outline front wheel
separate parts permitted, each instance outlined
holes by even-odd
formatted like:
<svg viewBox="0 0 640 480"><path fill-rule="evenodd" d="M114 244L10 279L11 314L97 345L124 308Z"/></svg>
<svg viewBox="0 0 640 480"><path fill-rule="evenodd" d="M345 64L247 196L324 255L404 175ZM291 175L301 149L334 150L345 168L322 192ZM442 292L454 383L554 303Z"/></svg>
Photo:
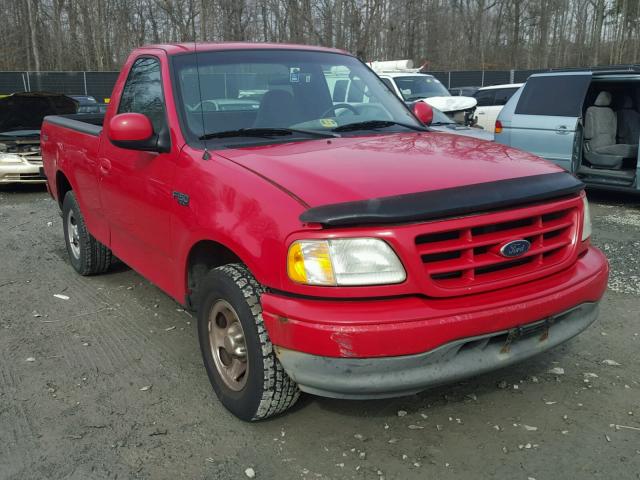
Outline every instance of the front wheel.
<svg viewBox="0 0 640 480"><path fill-rule="evenodd" d="M206 370L214 390L223 405L236 416L245 421L253 421L267 418L279 414L293 405L299 397L299 391L294 381L289 378L276 356L263 323L260 299L263 289L243 264L230 264L213 269L203 280L198 290L198 331L200 344Z"/></svg>

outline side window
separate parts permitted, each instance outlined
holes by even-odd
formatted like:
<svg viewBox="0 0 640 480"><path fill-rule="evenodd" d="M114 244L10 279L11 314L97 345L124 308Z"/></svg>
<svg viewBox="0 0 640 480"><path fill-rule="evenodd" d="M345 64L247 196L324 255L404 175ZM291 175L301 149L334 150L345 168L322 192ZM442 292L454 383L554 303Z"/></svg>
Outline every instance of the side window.
<svg viewBox="0 0 640 480"><path fill-rule="evenodd" d="M511 97L517 90L517 88L504 88L496 90L495 97L495 105L505 105Z"/></svg>
<svg viewBox="0 0 640 480"><path fill-rule="evenodd" d="M166 121L164 97L163 96L160 67L160 63L158 59L150 57L136 59L131 69L124 87L119 106L118 113L140 113L146 115L151 120L155 132L161 131L165 126Z"/></svg>
<svg viewBox="0 0 640 480"><path fill-rule="evenodd" d="M576 74L572 75L560 75L532 77L527 81L518 101L515 111L516 114L551 116L580 117L587 89L591 81L591 74Z"/></svg>
<svg viewBox="0 0 640 480"><path fill-rule="evenodd" d="M475 96L478 106L490 106L495 105L494 101L495 95L495 90L491 89L487 90L482 90L477 92Z"/></svg>

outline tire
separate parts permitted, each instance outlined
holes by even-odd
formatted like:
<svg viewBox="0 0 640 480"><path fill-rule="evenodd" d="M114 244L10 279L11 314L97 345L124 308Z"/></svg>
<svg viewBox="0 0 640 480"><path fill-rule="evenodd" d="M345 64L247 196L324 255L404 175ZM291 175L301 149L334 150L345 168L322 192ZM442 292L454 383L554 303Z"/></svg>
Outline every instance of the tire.
<svg viewBox="0 0 640 480"><path fill-rule="evenodd" d="M77 201L74 193L70 191L64 196L62 212L64 237L67 250L71 264L78 273L84 276L100 274L106 272L109 268L112 257L111 250L94 238L88 231Z"/></svg>
<svg viewBox="0 0 640 480"><path fill-rule="evenodd" d="M202 281L196 301L198 316L198 334L205 367L212 386L222 404L237 417L245 421L261 420L281 413L293 405L299 397L299 391L295 382L289 378L276 356L263 323L260 296L264 290L243 264L229 264L211 270ZM236 375L242 370L243 358L245 370L243 374ZM244 339L239 340L238 331Z"/></svg>

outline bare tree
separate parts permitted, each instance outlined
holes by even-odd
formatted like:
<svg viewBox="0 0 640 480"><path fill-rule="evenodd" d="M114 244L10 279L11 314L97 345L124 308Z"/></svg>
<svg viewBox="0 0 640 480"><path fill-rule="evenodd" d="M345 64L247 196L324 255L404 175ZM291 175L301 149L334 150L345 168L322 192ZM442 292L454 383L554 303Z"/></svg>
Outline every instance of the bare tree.
<svg viewBox="0 0 640 480"><path fill-rule="evenodd" d="M187 41L243 41L311 43L345 49L366 60L409 58L418 63L428 61L431 69L469 69L542 68L598 64L635 63L640 61L640 1L636 0L0 0L3 23L3 40L0 44L0 70L113 70L118 68L133 47L145 44Z"/></svg>

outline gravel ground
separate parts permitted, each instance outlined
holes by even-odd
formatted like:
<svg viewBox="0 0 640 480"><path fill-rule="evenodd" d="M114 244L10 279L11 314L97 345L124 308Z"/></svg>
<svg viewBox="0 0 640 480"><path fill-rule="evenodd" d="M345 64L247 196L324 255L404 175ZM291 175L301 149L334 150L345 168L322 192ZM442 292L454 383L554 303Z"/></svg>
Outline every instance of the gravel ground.
<svg viewBox="0 0 640 480"><path fill-rule="evenodd" d="M305 396L289 414L257 424L245 424L233 418L216 402L200 360L194 321L182 308L131 270L119 264L108 274L87 279L76 275L67 261L58 209L41 188L0 188L0 479L119 479L136 478L171 479L243 479L254 473L257 479L453 479L463 478L552 479L565 478L640 479L640 198L593 192L594 242L606 251L612 266L610 289L603 302L599 322L571 342L531 362L454 385L399 399L361 402L331 400Z"/></svg>

